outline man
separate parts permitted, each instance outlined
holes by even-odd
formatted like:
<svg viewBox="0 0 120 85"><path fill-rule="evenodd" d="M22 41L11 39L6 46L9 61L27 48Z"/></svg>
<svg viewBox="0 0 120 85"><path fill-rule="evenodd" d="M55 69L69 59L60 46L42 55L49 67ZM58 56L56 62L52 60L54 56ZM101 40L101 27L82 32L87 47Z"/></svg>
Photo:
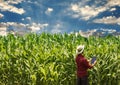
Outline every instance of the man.
<svg viewBox="0 0 120 85"><path fill-rule="evenodd" d="M89 85L88 78L87 70L92 68L96 63L96 61L92 64L90 64L86 58L85 58L83 54L84 50L84 45L79 45L76 50L76 58L75 62L76 60L77 70L77 83L76 81L77 85Z"/></svg>

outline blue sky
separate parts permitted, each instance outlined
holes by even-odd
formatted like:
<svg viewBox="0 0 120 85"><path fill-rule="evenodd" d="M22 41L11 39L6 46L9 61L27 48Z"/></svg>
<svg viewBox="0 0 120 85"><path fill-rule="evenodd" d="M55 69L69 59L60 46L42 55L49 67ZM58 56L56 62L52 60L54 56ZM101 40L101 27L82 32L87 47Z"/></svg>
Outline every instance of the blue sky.
<svg viewBox="0 0 120 85"><path fill-rule="evenodd" d="M8 28L6 29L11 29L9 28L15 29L15 31L21 30L25 31L23 30L29 29L34 32L40 33L46 31L44 32L57 33L66 33L64 32L70 33L76 31L89 31L94 32L98 30L112 32L119 32L120 30L120 1L118 0L0 0L0 24L2 25L0 28L1 29L5 26Z"/></svg>

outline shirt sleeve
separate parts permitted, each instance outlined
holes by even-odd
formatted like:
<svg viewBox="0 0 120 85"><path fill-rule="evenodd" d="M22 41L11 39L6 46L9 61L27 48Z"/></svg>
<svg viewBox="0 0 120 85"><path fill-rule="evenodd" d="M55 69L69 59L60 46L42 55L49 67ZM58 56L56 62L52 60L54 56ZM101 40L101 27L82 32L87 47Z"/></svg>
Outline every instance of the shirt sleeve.
<svg viewBox="0 0 120 85"><path fill-rule="evenodd" d="M88 68L90 69L94 66L91 66L87 60L88 59L84 59L83 62L86 68L88 69Z"/></svg>

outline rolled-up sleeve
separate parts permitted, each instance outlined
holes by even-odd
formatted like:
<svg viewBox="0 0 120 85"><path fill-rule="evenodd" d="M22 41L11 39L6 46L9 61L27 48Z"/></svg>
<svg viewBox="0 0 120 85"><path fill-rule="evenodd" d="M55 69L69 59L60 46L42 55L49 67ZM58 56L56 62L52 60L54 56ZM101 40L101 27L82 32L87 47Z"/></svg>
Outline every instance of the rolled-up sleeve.
<svg viewBox="0 0 120 85"><path fill-rule="evenodd" d="M87 60L88 59L84 59L83 62L86 68L88 69L88 68L90 69L94 66L91 66Z"/></svg>

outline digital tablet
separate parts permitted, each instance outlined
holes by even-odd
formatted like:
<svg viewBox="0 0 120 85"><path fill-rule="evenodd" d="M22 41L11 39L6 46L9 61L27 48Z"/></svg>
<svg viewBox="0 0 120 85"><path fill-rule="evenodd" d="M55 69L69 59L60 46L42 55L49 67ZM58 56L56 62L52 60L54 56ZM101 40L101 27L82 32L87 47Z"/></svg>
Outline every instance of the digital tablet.
<svg viewBox="0 0 120 85"><path fill-rule="evenodd" d="M96 60L96 57L92 57L91 62L92 65Z"/></svg>

